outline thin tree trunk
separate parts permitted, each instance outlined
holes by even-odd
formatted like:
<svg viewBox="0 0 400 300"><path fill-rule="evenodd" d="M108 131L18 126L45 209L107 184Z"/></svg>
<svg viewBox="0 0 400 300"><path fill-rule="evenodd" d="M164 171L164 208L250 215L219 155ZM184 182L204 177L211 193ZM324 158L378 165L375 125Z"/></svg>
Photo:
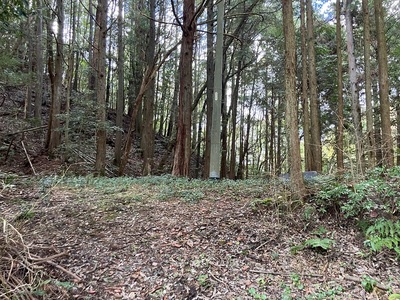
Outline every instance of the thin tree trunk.
<svg viewBox="0 0 400 300"><path fill-rule="evenodd" d="M340 175L344 169L344 113L343 88L343 82L342 49L342 28L340 20L341 12L341 0L336 0L336 41L337 63L337 81L338 79L337 87L338 91L337 118L337 147L336 151L337 161L337 170Z"/></svg>
<svg viewBox="0 0 400 300"><path fill-rule="evenodd" d="M314 33L312 0L307 0L307 32L308 40L307 47L308 45L309 79L310 100L311 140L312 166L312 170L319 172L323 171L322 170L322 157L321 138L321 134L319 116L319 107L317 91L317 76L316 72L315 51L315 46Z"/></svg>
<svg viewBox="0 0 400 300"><path fill-rule="evenodd" d="M270 153L269 157L270 163L270 168L273 174L273 175L277 175L277 172L275 160L276 154L275 147L275 143L276 139L275 134L276 111L275 106L275 97L274 88L272 85L271 90L271 101L270 110L271 114L270 133L270 148L269 153Z"/></svg>
<svg viewBox="0 0 400 300"><path fill-rule="evenodd" d="M373 118L372 90L371 62L371 58L370 49L371 45L370 22L370 16L369 11L368 0L362 0L363 17L364 27L364 47L365 81L365 90L366 112L367 146L368 160L368 164L370 168L375 166L375 156L374 149L376 148L374 139Z"/></svg>
<svg viewBox="0 0 400 300"><path fill-rule="evenodd" d="M360 108L359 97L357 89L357 81L356 66L354 45L353 30L353 26L351 10L351 4L352 0L346 0L345 5L346 38L347 44L348 61L350 84L351 95L352 101L352 113L354 129L354 134L356 150L356 158L357 172L363 172L364 166L364 159L362 137L362 132L361 115Z"/></svg>
<svg viewBox="0 0 400 300"><path fill-rule="evenodd" d="M396 124L397 136L396 140L397 152L396 165L399 166L400 166L400 95L398 90L397 89L396 104Z"/></svg>
<svg viewBox="0 0 400 300"><path fill-rule="evenodd" d="M207 116L206 125L205 151L204 158L204 165L203 178L209 178L210 174L210 164L211 142L211 132L212 122L213 106L214 84L214 69L213 38L213 33L212 35L214 25L213 6L213 0L210 0L207 6L207 70L207 94L206 101L207 105L206 116Z"/></svg>
<svg viewBox="0 0 400 300"><path fill-rule="evenodd" d="M43 56L43 40L42 36L43 32L43 25L42 0L36 0L37 11L36 26L36 61L37 63L36 68L37 84L35 90L35 99L34 118L41 124L41 118L43 95L43 73L44 69Z"/></svg>
<svg viewBox="0 0 400 300"><path fill-rule="evenodd" d="M63 65L63 43L64 13L63 0L57 0L56 9L57 26L58 30L56 36L56 57L54 61L54 65L53 67L52 49L50 49L49 58L49 73L51 84L51 100L50 113L48 127L48 139L46 143L48 152L50 156L54 156L54 152L61 142L60 120L58 119L61 109L61 96ZM51 31L51 26L49 21L48 31Z"/></svg>
<svg viewBox="0 0 400 300"><path fill-rule="evenodd" d="M153 160L154 158L154 142L155 136L153 126L154 109L155 87L155 80L153 79L150 83L148 88L145 94L145 101L143 107L143 117L142 134L141 145L143 152L143 160L142 175L146 176L151 175L154 164ZM149 0L150 21L148 35L148 39L146 53L146 57L145 57L148 68L155 63L155 49L156 45L155 26L155 14L156 4L155 0Z"/></svg>
<svg viewBox="0 0 400 300"><path fill-rule="evenodd" d="M98 3L96 15L96 21L94 49L96 77L96 89L97 113L96 146L96 158L95 169L97 174L101 176L105 176L106 156L106 52L107 22L107 0L98 0Z"/></svg>
<svg viewBox="0 0 400 300"><path fill-rule="evenodd" d="M288 154L291 182L291 186L292 194L297 198L302 199L306 194L301 166L300 147L298 132L298 107L296 93L296 73L295 40L295 35L293 19L293 15L292 0L282 0L283 14L283 22L285 45L285 87L286 109L286 124L289 144L288 145Z"/></svg>
<svg viewBox="0 0 400 300"><path fill-rule="evenodd" d="M376 152L375 150L376 157L375 162L376 160L376 165L380 167L383 165L382 145L381 124L381 115L378 94L378 89L377 82L373 84L374 112L374 135L376 147Z"/></svg>
<svg viewBox="0 0 400 300"><path fill-rule="evenodd" d="M383 165L386 167L393 167L394 163L393 142L391 131L390 106L389 97L389 82L388 73L387 50L384 23L384 14L381 0L374 0L375 17L376 31L378 46L377 48L379 72L379 95L381 119L382 141L382 145Z"/></svg>
<svg viewBox="0 0 400 300"><path fill-rule="evenodd" d="M118 86L116 104L116 125L118 128L116 132L115 144L114 155L114 162L116 166L120 166L121 162L122 150L122 144L123 122L123 116L125 103L124 98L124 52L123 29L124 28L123 21L123 0L118 0L118 36L117 41L118 47L117 70Z"/></svg>
<svg viewBox="0 0 400 300"><path fill-rule="evenodd" d="M231 179L235 179L236 169L236 142L237 110L237 106L239 95L239 90L241 74L241 69L242 61L240 57L239 60L237 68L238 71L236 75L236 78L232 94L232 105L232 122L231 144L230 157L229 178Z"/></svg>
<svg viewBox="0 0 400 300"><path fill-rule="evenodd" d="M66 150L65 157L64 155L64 160L68 159L70 148L69 128L70 120L70 113L71 95L72 81L74 70L74 55L76 35L76 14L77 4L75 1L71 0L72 13L71 17L72 21L70 25L70 31L72 34L70 43L69 47L67 72L66 73L66 83L67 87L66 94L65 117L66 115L65 123L64 142Z"/></svg>
<svg viewBox="0 0 400 300"><path fill-rule="evenodd" d="M93 0L89 0L88 8L89 34L88 40L89 46L89 55L88 59L89 63L88 86L89 91L94 91L95 88L96 74L94 58L94 50L95 52L94 43L94 22L93 5Z"/></svg>
<svg viewBox="0 0 400 300"><path fill-rule="evenodd" d="M27 18L26 29L27 40L28 46L27 44L28 63L27 61L28 66L28 70L29 74L34 71L35 62L34 61L35 44L37 41L32 39L32 16L28 16ZM33 86L33 80L28 81L26 97L25 101L24 118L28 118L31 117L32 113L32 98L34 89Z"/></svg>
<svg viewBox="0 0 400 300"><path fill-rule="evenodd" d="M278 96L277 117L277 126L276 147L276 154L275 171L276 169L278 175L282 173L282 166L285 159L283 158L282 160L282 123L283 119L282 115L286 114L285 113L285 107L286 106L282 107L282 97Z"/></svg>
<svg viewBox="0 0 400 300"><path fill-rule="evenodd" d="M307 171L312 170L313 166L312 159L311 143L310 127L311 129L310 119L310 115L308 93L308 79L307 60L308 62L307 53L307 40L306 42L307 34L306 28L305 9L305 0L300 0L301 29L301 54L302 62L301 60L302 74L301 80L302 84L301 95L301 100L303 111L303 120L304 142L304 152L305 170Z"/></svg>
<svg viewBox="0 0 400 300"><path fill-rule="evenodd" d="M217 33L216 50L215 59L214 82L213 112L212 115L211 138L210 167L210 171L209 178L218 179L221 177L220 170L221 172L221 107L223 100L223 58L223 43L224 21L224 0L219 0L217 7Z"/></svg>

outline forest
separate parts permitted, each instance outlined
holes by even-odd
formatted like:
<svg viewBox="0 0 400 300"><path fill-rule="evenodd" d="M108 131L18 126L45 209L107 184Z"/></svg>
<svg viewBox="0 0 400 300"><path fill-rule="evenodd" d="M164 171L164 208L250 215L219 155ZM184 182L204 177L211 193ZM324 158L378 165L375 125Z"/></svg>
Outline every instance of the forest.
<svg viewBox="0 0 400 300"><path fill-rule="evenodd" d="M89 0L0 0L0 168L0 299L394 299L400 299L400 6L399 0Z"/></svg>

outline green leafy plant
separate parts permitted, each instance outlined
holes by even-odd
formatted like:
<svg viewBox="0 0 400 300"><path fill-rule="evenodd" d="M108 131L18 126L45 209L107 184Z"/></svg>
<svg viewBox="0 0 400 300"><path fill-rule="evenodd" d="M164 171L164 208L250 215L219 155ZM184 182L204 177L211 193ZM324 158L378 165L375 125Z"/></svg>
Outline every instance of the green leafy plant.
<svg viewBox="0 0 400 300"><path fill-rule="evenodd" d="M377 281L370 277L366 275L364 275L362 279L361 284L366 292L371 293L374 289L377 283Z"/></svg>
<svg viewBox="0 0 400 300"><path fill-rule="evenodd" d="M295 254L299 251L300 251L306 248L313 249L313 250L326 251L330 249L334 246L335 242L334 240L327 238L311 238L313 239L309 239L298 245L293 246L291 249L292 253Z"/></svg>
<svg viewBox="0 0 400 300"><path fill-rule="evenodd" d="M344 289L340 286L336 287L333 287L327 290L317 291L314 293L305 297L306 300L326 300L330 299L332 300L337 299L337 296L341 294L343 290Z"/></svg>
<svg viewBox="0 0 400 300"><path fill-rule="evenodd" d="M384 219L378 219L374 224L369 227L366 231L367 240L365 242L366 245L370 247L373 252L378 252L385 248L392 250L396 252L398 258L400 258L400 221L393 222L392 220Z"/></svg>
<svg viewBox="0 0 400 300"><path fill-rule="evenodd" d="M378 212L382 215L388 214L391 215L400 211L400 191L399 187L400 169L398 166L390 169L378 168L372 170L367 173L364 179L356 181L352 178L348 178L348 182L327 182L326 184L318 186L319 190L312 199L318 210L323 213L327 211L329 207L332 207L337 204L346 218L355 217L359 217L363 215L371 214L372 218L376 218L375 213Z"/></svg>
<svg viewBox="0 0 400 300"><path fill-rule="evenodd" d="M253 299L267 300L265 299L267 299L267 297L264 293L260 294L254 287L252 287L247 290L247 291L249 295L253 297Z"/></svg>
<svg viewBox="0 0 400 300"><path fill-rule="evenodd" d="M200 286L201 286L206 288L210 286L210 282L207 274L200 274L197 278L197 280Z"/></svg>
<svg viewBox="0 0 400 300"><path fill-rule="evenodd" d="M388 300L400 300L400 294L391 294L388 298Z"/></svg>
<svg viewBox="0 0 400 300"><path fill-rule="evenodd" d="M300 290L304 289L304 285L301 281L301 276L298 274L293 274L291 275L291 279L292 281L294 286Z"/></svg>

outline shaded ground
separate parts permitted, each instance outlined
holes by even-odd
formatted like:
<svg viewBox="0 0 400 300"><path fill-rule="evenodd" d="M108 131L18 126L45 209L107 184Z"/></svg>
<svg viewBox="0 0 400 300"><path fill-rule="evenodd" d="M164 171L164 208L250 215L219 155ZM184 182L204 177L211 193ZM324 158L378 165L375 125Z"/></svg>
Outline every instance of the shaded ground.
<svg viewBox="0 0 400 300"><path fill-rule="evenodd" d="M60 294L59 299L387 299L390 292L375 288L372 293L367 293L361 283L366 277L375 279L383 288L388 287L394 292L400 292L400 271L398 261L390 254L369 255L357 230L348 224L340 223L333 215L320 220L314 212L296 211L282 205L285 201L285 192L281 185L258 181L238 182L217 182L177 179L168 176L143 179L96 179L89 177L62 179L49 176L36 182L18 179L6 185L4 178L0 201L0 215L17 226L34 253L41 257L55 257L46 270L65 285L65 294ZM293 247L318 236L335 240L335 245L327 251L305 248L294 253Z"/></svg>

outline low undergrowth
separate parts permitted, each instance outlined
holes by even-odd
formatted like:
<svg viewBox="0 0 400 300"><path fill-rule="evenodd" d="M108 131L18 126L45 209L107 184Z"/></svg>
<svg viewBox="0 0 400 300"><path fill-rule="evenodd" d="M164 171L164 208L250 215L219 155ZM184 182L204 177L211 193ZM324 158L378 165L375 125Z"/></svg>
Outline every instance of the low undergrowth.
<svg viewBox="0 0 400 300"><path fill-rule="evenodd" d="M394 252L399 260L400 258L400 221L398 220L400 215L400 167L395 167L390 169L378 168L369 171L364 178L357 180L345 176L340 180L332 180L323 182L323 184L314 183L314 187L318 190L315 195L309 202L314 209L323 214L332 211L332 207L337 210L340 218L354 221L365 237L365 245L373 252L378 252L386 250L390 250Z"/></svg>

